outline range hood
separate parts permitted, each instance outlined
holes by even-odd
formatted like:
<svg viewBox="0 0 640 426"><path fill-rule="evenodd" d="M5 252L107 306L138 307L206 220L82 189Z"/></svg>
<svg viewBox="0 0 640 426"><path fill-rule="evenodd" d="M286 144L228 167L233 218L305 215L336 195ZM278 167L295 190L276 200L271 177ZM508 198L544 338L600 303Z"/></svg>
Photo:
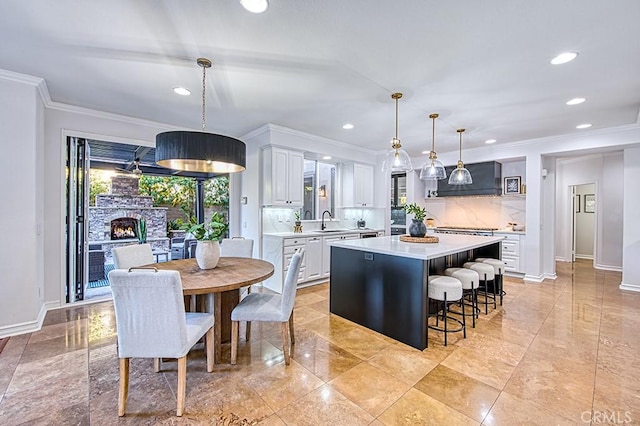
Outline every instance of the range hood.
<svg viewBox="0 0 640 426"><path fill-rule="evenodd" d="M486 162L471 164L464 164L469 171L472 177L473 183L468 185L448 185L448 179L439 180L437 193L438 197L455 196L469 196L490 195L497 196L502 195L502 188L501 163L494 161ZM448 178L456 166L450 166L445 168Z"/></svg>

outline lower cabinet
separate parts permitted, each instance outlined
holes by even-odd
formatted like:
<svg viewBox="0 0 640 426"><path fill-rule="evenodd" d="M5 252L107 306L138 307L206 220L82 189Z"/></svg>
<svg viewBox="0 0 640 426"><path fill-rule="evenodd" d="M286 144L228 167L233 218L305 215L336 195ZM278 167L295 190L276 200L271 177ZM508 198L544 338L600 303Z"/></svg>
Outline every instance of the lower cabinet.
<svg viewBox="0 0 640 426"><path fill-rule="evenodd" d="M287 237L268 235L263 235L263 258L274 265L274 275L262 283L265 287L280 293L293 255L299 247L306 250L297 280L298 284L317 281L328 277L330 273L330 247L327 242L359 238L359 233L325 236Z"/></svg>
<svg viewBox="0 0 640 426"><path fill-rule="evenodd" d="M505 271L508 273L521 274L525 274L524 255L524 240L525 236L521 234L506 233L502 234L494 232L494 234L501 235L505 235L505 240L502 241L502 259L505 263Z"/></svg>

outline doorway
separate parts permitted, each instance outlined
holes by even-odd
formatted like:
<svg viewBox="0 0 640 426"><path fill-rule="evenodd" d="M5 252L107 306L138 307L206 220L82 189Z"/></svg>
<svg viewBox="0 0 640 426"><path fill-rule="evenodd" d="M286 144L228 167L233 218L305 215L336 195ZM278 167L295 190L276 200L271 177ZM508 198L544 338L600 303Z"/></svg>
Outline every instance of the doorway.
<svg viewBox="0 0 640 426"><path fill-rule="evenodd" d="M579 259L595 260L595 238L596 222L595 218L596 204L596 187L594 183L573 185L570 192L572 195L572 230L572 263Z"/></svg>

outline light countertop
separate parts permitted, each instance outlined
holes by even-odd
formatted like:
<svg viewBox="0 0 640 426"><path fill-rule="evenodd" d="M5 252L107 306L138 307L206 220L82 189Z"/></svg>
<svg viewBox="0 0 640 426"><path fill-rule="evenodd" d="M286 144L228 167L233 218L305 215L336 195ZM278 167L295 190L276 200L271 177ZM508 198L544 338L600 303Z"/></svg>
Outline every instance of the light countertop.
<svg viewBox="0 0 640 426"><path fill-rule="evenodd" d="M377 232L384 231L384 229L366 229L356 228L354 229L347 229L329 232L316 230L304 231L304 229L302 233L286 232L264 233L263 236L268 236L285 238L290 237L303 237L334 236L342 235L347 234L357 234Z"/></svg>
<svg viewBox="0 0 640 426"><path fill-rule="evenodd" d="M425 260L437 258L451 254L457 253L499 242L505 238L503 235L493 236L478 236L454 234L435 234L439 239L439 243L409 243L400 241L398 236L389 236L365 239L343 240L330 243L331 247L336 247L404 257Z"/></svg>

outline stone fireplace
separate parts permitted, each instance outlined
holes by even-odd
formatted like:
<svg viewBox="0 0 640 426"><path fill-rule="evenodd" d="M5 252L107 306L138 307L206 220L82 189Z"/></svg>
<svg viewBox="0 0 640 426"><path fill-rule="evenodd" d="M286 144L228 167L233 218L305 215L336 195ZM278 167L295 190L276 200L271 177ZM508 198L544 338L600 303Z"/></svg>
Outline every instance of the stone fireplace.
<svg viewBox="0 0 640 426"><path fill-rule="evenodd" d="M110 193L97 195L95 207L89 207L89 244L102 244L102 249L109 254L112 248L137 242L136 225L140 219L145 218L147 229L147 242L151 244L153 249L168 250L169 246L169 240L166 235L167 219L167 207L153 207L153 202L150 196L140 196L138 188L138 178L134 176L117 175L112 178Z"/></svg>

